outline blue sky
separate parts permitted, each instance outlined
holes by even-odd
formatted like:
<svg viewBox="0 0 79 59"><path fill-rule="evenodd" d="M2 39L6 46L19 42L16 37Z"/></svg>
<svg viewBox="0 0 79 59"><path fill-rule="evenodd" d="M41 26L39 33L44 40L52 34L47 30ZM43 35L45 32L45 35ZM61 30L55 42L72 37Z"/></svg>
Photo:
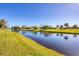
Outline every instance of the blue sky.
<svg viewBox="0 0 79 59"><path fill-rule="evenodd" d="M39 3L41 4L36 3L38 4L31 3L29 4L25 3L27 4L19 4L21 3L17 4L10 4L12 3L8 4L9 3L5 4L0 4L0 18L4 18L9 22L7 23L11 26L17 25L21 26L22 25L26 25L30 26L35 25L45 24L54 26L58 24L59 26L59 24L63 24L67 22L68 23L71 25L72 24L78 24L79 26L79 4L65 4L67 3L63 4L65 3L61 4L63 3L57 4L59 3L44 4Z"/></svg>

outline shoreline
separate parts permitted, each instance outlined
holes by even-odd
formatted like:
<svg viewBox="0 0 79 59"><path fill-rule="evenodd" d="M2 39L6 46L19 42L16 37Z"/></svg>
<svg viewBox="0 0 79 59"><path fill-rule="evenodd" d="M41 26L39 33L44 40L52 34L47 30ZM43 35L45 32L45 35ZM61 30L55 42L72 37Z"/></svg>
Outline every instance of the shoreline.
<svg viewBox="0 0 79 59"><path fill-rule="evenodd" d="M79 29L44 29L46 30L42 29L44 30L31 30L29 31L38 32L42 32L53 33L57 33L70 34L79 34ZM24 30L27 31L29 30Z"/></svg>
<svg viewBox="0 0 79 59"><path fill-rule="evenodd" d="M44 32L53 33L58 33L71 34L79 34L79 29L51 29L53 30L47 29L49 30L44 30Z"/></svg>

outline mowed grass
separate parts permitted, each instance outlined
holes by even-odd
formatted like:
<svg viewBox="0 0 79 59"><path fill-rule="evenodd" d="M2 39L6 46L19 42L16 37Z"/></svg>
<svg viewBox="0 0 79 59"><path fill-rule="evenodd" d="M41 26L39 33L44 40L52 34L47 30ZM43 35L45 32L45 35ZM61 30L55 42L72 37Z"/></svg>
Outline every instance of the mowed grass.
<svg viewBox="0 0 79 59"><path fill-rule="evenodd" d="M79 34L79 29L47 29L42 31L46 32L55 33L53 32L57 33L66 33L75 34Z"/></svg>
<svg viewBox="0 0 79 59"><path fill-rule="evenodd" d="M42 46L30 39L25 37L20 34L13 32L11 32L7 30L0 30L0 56L62 56L62 54L55 52L57 51L51 50L50 49L43 47L45 46Z"/></svg>

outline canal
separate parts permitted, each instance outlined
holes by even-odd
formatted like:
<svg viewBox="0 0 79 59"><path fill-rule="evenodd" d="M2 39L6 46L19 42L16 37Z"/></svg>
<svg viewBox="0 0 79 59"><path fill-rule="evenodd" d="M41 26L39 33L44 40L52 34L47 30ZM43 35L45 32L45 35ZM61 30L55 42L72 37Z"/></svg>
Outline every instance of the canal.
<svg viewBox="0 0 79 59"><path fill-rule="evenodd" d="M62 33L64 34L58 33L47 33L39 32L25 31L21 31L20 33L26 37L30 38L40 44L48 48L56 51L65 55L70 56L79 56L79 35L75 34L66 34Z"/></svg>

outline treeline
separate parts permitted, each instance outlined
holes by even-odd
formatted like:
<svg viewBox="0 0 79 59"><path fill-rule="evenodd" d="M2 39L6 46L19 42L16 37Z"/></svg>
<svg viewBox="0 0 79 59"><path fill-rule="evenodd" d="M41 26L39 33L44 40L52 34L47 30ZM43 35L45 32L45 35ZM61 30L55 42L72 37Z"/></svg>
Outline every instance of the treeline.
<svg viewBox="0 0 79 59"><path fill-rule="evenodd" d="M31 30L35 29L33 30L38 29L79 29L78 25L74 24L76 25L71 26L70 27L68 23L63 24L65 25L56 25L55 27L47 25L34 26L24 26L26 25L20 26L15 26L11 27L12 29L21 30Z"/></svg>
<svg viewBox="0 0 79 59"><path fill-rule="evenodd" d="M28 29L26 30L30 29L28 30L39 29L79 29L78 25L76 24L75 24L72 26L69 25L69 23L64 23L66 24L53 26L47 25L42 25L42 24L39 26L25 26L27 25L19 26L12 26L11 29L14 30L24 30ZM6 20L4 19L0 19L0 28L4 29L7 28L8 28L8 24Z"/></svg>
<svg viewBox="0 0 79 59"><path fill-rule="evenodd" d="M54 27L47 25L43 25L45 26L12 26L11 29L15 30L13 29L20 30L29 30L27 29L31 30L35 29L33 30L38 29L52 29Z"/></svg>
<svg viewBox="0 0 79 59"><path fill-rule="evenodd" d="M76 24L72 25L74 26L70 26L68 25L70 24L66 23L63 25L57 25L56 28L65 29L79 29L78 25Z"/></svg>

